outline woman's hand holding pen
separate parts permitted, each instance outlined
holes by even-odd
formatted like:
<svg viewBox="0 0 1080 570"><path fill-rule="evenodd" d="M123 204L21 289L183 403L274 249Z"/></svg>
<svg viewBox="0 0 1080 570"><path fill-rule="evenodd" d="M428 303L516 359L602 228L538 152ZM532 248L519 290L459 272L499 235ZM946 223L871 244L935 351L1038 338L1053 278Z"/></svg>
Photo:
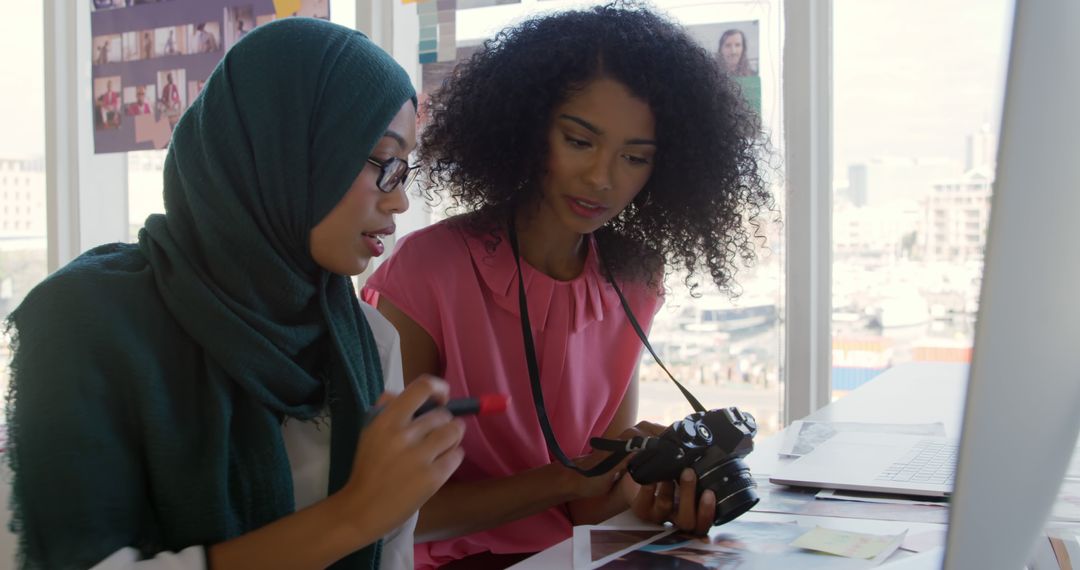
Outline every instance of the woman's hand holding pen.
<svg viewBox="0 0 1080 570"><path fill-rule="evenodd" d="M448 385L441 379L425 375L411 382L400 395L383 394L378 403L381 410L362 431L351 476L345 486L338 492L346 524L365 525L364 532L373 532L376 538L399 526L442 486L463 460L464 452L460 447L465 428L463 423L444 408L438 408L414 418L414 414L430 400L444 405L448 400ZM365 528L377 519L384 528L376 529Z"/></svg>

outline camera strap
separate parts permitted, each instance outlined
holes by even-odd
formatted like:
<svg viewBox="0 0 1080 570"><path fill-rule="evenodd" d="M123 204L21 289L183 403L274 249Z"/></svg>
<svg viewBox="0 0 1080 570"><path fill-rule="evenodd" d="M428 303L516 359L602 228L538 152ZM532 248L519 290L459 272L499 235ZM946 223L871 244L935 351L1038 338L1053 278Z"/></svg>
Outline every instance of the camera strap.
<svg viewBox="0 0 1080 570"><path fill-rule="evenodd" d="M599 476L611 470L630 453L649 447L656 438L637 436L628 440L620 440L596 437L590 439L590 445L595 449L613 452L608 457L589 469L578 467L561 449L552 430L545 406L534 342L528 311L528 306L520 260L519 248L513 216L511 216L508 226L509 241L515 258L518 280L520 321L535 410L549 451L566 467L588 477ZM622 307L637 335L654 359L681 391L696 412L707 411L700 403L682 384L677 381L652 348L643 330L634 315L625 297L616 283L608 264L602 260L607 278L619 297Z"/></svg>

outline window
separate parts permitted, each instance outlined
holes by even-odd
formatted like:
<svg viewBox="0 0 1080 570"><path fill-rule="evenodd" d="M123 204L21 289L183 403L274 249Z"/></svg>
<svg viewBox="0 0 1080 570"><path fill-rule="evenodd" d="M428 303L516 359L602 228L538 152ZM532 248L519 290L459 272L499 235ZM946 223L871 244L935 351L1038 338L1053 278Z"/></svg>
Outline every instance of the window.
<svg viewBox="0 0 1080 570"><path fill-rule="evenodd" d="M3 207L0 222L0 319L4 319L22 300L30 289L46 276L46 229L45 195L44 58L43 2L18 2L6 7L5 17L0 22L0 53L5 54L2 64L4 71L0 76L0 108L7 109L4 126L0 131L0 171L14 173L0 180L6 189L0 197ZM10 355L8 340L5 336L0 342L0 392L6 393ZM8 183L19 190L7 191Z"/></svg>
<svg viewBox="0 0 1080 570"><path fill-rule="evenodd" d="M943 3L930 0L834 0L834 207L837 212L853 208L862 216L879 216L891 229L876 236L873 243L854 248L833 244L833 399L837 398L891 366L910 361L969 361L994 167L995 143L1006 59L1011 2L1004 0L965 0Z"/></svg>
<svg viewBox="0 0 1080 570"><path fill-rule="evenodd" d="M700 287L701 297L690 297L678 275L670 279L665 303L652 328L650 340L667 366L707 407L736 406L755 415L762 435L780 429L782 405L781 368L783 259L782 228L775 224L763 227L765 238L756 267L738 271L737 280L743 294L733 301L709 286ZM693 0L657 0L653 5L687 27L710 53L718 52L718 41L726 29L746 29L753 39L751 66L756 74L743 83L744 93L756 93L752 100L759 109L772 145L780 154L780 63L782 24L782 0L749 3ZM455 59L417 65L418 40L421 36L444 50L442 31L417 31L418 13L414 5L395 6L394 56L413 74L421 91L433 89L452 67L454 60L466 57L480 42L504 27L536 13L596 4L600 1L524 0L517 2L475 0L453 14ZM682 395L648 354L644 353L639 370L641 392L639 418L663 424L682 418L691 410ZM399 229L416 229L441 217L440 212L425 212L421 201L414 200L412 209L399 220ZM773 190L782 212L783 191L778 187Z"/></svg>

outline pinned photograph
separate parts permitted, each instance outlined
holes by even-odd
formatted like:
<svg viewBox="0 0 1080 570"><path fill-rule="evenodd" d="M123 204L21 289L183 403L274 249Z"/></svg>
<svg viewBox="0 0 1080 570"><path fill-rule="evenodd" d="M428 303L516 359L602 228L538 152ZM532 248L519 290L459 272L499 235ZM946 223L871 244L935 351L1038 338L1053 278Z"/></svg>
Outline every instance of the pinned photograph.
<svg viewBox="0 0 1080 570"><path fill-rule="evenodd" d="M225 8L224 13L224 27L225 47L228 49L253 29L256 25L253 8L250 4L245 6L234 6Z"/></svg>
<svg viewBox="0 0 1080 570"><path fill-rule="evenodd" d="M108 63L118 63L123 61L122 38L120 34L107 35L97 36L93 38L93 64L100 65Z"/></svg>
<svg viewBox="0 0 1080 570"><path fill-rule="evenodd" d="M188 81L188 101L193 103L198 96L201 92L205 84L205 80L201 79L194 81Z"/></svg>
<svg viewBox="0 0 1080 570"><path fill-rule="evenodd" d="M740 85L744 97L751 107L759 113L761 112L760 50L760 31L759 21L749 21L733 22L688 26L687 30L709 53L713 54L719 69L733 79Z"/></svg>
<svg viewBox="0 0 1080 570"><path fill-rule="evenodd" d="M195 54L212 53L221 50L221 44L220 40L221 36L220 23L215 21L213 22L202 22L190 25L188 38L189 54Z"/></svg>
<svg viewBox="0 0 1080 570"><path fill-rule="evenodd" d="M122 89L120 76L97 77L93 81L94 113L94 127L98 130L119 128L121 122L121 99L120 90Z"/></svg>
<svg viewBox="0 0 1080 570"><path fill-rule="evenodd" d="M273 21L276 19L276 14L270 13L271 14L256 15L256 27L260 26Z"/></svg>
<svg viewBox="0 0 1080 570"><path fill-rule="evenodd" d="M92 0L93 9L96 11L101 10L105 10L117 8L121 8L125 6L125 0Z"/></svg>
<svg viewBox="0 0 1080 570"><path fill-rule="evenodd" d="M178 118L186 107L187 95L181 87L186 82L186 71L183 69L162 70L157 73L157 87L159 96L156 102L157 111L164 116Z"/></svg>
<svg viewBox="0 0 1080 570"><path fill-rule="evenodd" d="M173 26L169 27L158 28L154 30L154 49L155 57L164 57L176 55L181 55L185 53L186 35L184 32L184 26Z"/></svg>
<svg viewBox="0 0 1080 570"><path fill-rule="evenodd" d="M136 31L122 33L122 41L123 61L127 62L140 60L144 58L140 49L140 32Z"/></svg>
<svg viewBox="0 0 1080 570"><path fill-rule="evenodd" d="M329 19L329 0L300 0L301 8L293 15L303 17L308 17L324 19Z"/></svg>
<svg viewBox="0 0 1080 570"><path fill-rule="evenodd" d="M156 86L152 84L127 87L123 89L124 114L128 116L153 115L153 103L156 98Z"/></svg>
<svg viewBox="0 0 1080 570"><path fill-rule="evenodd" d="M155 57L154 46L154 30L141 30L132 33L136 34L139 54L139 59L145 60Z"/></svg>

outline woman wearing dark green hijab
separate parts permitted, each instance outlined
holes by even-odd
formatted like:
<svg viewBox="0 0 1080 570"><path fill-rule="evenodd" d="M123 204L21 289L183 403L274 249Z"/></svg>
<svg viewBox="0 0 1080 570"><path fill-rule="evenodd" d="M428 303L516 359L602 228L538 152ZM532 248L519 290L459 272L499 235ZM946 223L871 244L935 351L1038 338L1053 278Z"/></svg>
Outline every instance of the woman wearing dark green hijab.
<svg viewBox="0 0 1080 570"><path fill-rule="evenodd" d="M228 53L175 129L163 176L166 214L148 217L137 244L109 244L88 251L37 286L10 318L15 338L12 387L8 402L9 460L13 469L13 527L20 540L20 566L37 568L136 567L350 568L411 567L411 526L416 509L447 479L461 461L462 424L443 410L412 418L426 400L446 401L446 384L426 377L397 396L382 395L383 411L365 428L362 418L385 390L401 389L401 369L396 332L375 312L359 305L349 279L383 251L379 236L393 231L393 215L406 209L404 161L415 144L415 94L403 69L360 33L321 21L290 18L255 29ZM398 528L395 540L380 540Z"/></svg>

